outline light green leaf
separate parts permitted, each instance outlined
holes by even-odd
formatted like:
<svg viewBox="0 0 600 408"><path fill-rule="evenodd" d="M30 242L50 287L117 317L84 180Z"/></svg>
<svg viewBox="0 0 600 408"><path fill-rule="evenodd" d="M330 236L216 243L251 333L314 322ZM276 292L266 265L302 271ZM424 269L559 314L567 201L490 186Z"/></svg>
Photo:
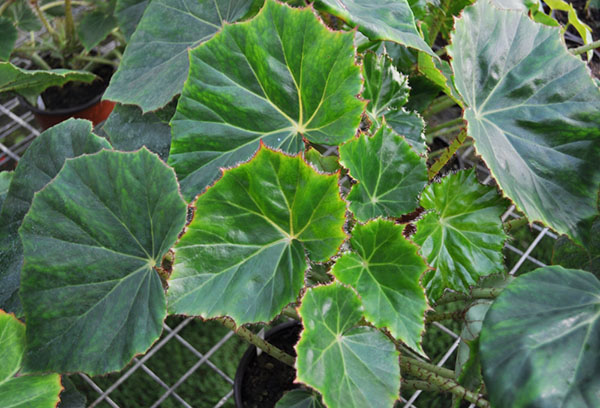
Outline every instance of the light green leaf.
<svg viewBox="0 0 600 408"><path fill-rule="evenodd" d="M168 106L159 112L149 112L144 115L138 106L117 104L105 123L103 129L108 135L112 145L118 150L133 151L145 146L151 151L158 154L160 158L166 161L168 157L171 141L171 129L169 125L171 114Z"/></svg>
<svg viewBox="0 0 600 408"><path fill-rule="evenodd" d="M18 166L13 174L6 198L0 212L0 307L8 311L15 312L20 309L20 302L17 293L19 286L19 278L23 260L23 254L21 242L18 235L18 230L25 215L28 211L35 192L40 190L53 179L62 167L66 159L86 154L97 152L103 148L110 149L110 144L104 139L92 134L92 125L90 121L70 119L45 131L34 140L19 162Z"/></svg>
<svg viewBox="0 0 600 408"><path fill-rule="evenodd" d="M4 60L5 62L9 59L13 49L18 36L18 32L11 21L5 17L0 16L0 31L2 34L0 37L0 61Z"/></svg>
<svg viewBox="0 0 600 408"><path fill-rule="evenodd" d="M1 172L0 173L0 211L1 209L4 201L8 192L9 186L11 181L14 174L14 172L12 171L3 171Z"/></svg>
<svg viewBox="0 0 600 408"><path fill-rule="evenodd" d="M480 351L484 379L492 406L500 408L539 407L590 408L600 406L600 312L600 281L588 272L554 266L541 268L521 276L507 286L492 305L484 320L480 340Z"/></svg>
<svg viewBox="0 0 600 408"><path fill-rule="evenodd" d="M275 406L275 408L325 408L322 402L322 398L318 394L313 391L306 389L295 389L285 393Z"/></svg>
<svg viewBox="0 0 600 408"><path fill-rule="evenodd" d="M229 316L238 324L272 320L284 306L296 300L303 285L307 265L305 251L311 260L318 262L326 261L335 254L346 237L343 229L346 207L339 194L337 175L320 175L299 156L291 157L262 147L251 161L224 173L221 179L197 199L194 218L175 248L175 261L169 285L168 299L170 313L196 315L204 317ZM223 296L223 293L235 293L235 296Z"/></svg>
<svg viewBox="0 0 600 408"><path fill-rule="evenodd" d="M115 11L119 26L126 39L129 40L135 30L145 11L148 6L149 0L117 0Z"/></svg>
<svg viewBox="0 0 600 408"><path fill-rule="evenodd" d="M420 35L416 27L413 12L406 0L318 0L317 6L338 17L350 24L358 26L359 30L371 40L383 40L390 41L426 52L437 57Z"/></svg>
<svg viewBox="0 0 600 408"><path fill-rule="evenodd" d="M400 379L399 356L393 343L381 332L371 327L355 327L362 317L362 307L359 299L353 290L338 283L308 289L303 298L299 311L304 327L300 340L296 347L298 356L296 361L297 381L307 384L321 393L326 406L330 408L342 407L347 408L382 407L392 407L399 394Z"/></svg>
<svg viewBox="0 0 600 408"><path fill-rule="evenodd" d="M174 96L180 93L188 74L188 50L208 40L227 24L241 19L261 5L263 0L196 0L192 1L170 0L153 0L146 9L128 44L119 68L112 78L109 86L104 94L104 98L126 104L139 105L144 113L158 109L170 102Z"/></svg>
<svg viewBox="0 0 600 408"><path fill-rule="evenodd" d="M0 406L4 408L55 408L59 401L59 395L62 389L60 376L56 373L42 376L26 376L14 377L21 370L21 363L25 347L25 326L14 315L8 314L0 309L0 359L1 363L0 368Z"/></svg>
<svg viewBox="0 0 600 408"><path fill-rule="evenodd" d="M338 157L335 155L326 156L322 155L314 148L310 147L308 150L303 153L304 157L307 162L317 170L323 173L335 173L340 170L341 166L340 166Z"/></svg>
<svg viewBox="0 0 600 408"><path fill-rule="evenodd" d="M37 96L50 86L61 86L70 81L92 82L96 77L94 74L83 71L73 71L64 69L44 70L26 70L19 68L12 64L7 62L0 62L0 93L5 92L14 91L26 97Z"/></svg>
<svg viewBox="0 0 600 408"><path fill-rule="evenodd" d="M480 277L504 271L502 249L506 238L500 217L507 207L506 203L494 187L481 185L478 181L474 170L466 170L444 177L441 182L428 185L421 198L421 206L430 211L416 224L417 231L412 240L421 246L421 253L435 269L425 274L422 281L426 288L429 299L434 300L440 297L446 288L464 292L477 283Z"/></svg>
<svg viewBox="0 0 600 408"><path fill-rule="evenodd" d="M443 92L456 102L459 106L463 106L460 96L457 91L454 85L454 76L450 64L444 60L432 58L430 55L420 52L418 55L418 70L427 78L441 88Z"/></svg>
<svg viewBox="0 0 600 408"><path fill-rule="evenodd" d="M526 215L530 221L539 220L561 233L567 233L580 243L588 240L589 225L597 214L598 186L600 180L600 91L591 78L584 62L569 53L561 42L558 29L537 24L520 12L499 10L485 1L479 1L475 6L467 8L456 24L456 31L448 50L452 59L456 85L465 102L464 118L468 121L468 133L475 141L477 151L485 161L501 188Z"/></svg>
<svg viewBox="0 0 600 408"><path fill-rule="evenodd" d="M398 134L404 137L410 146L420 155L426 155L427 151L426 139L424 133L425 123L422 117L416 112L409 112L403 108L395 110L392 110L386 113L385 117L387 125L393 129Z"/></svg>
<svg viewBox="0 0 600 408"><path fill-rule="evenodd" d="M353 186L347 198L351 203L350 208L356 216L358 220L363 221L381 216L390 217L397 217L416 210L419 195L427 183L427 168L425 159L416 154L404 138L396 134L384 124L374 136L370 137L364 134L340 147L340 160L343 166L349 169L351 176L359 182Z"/></svg>
<svg viewBox="0 0 600 408"><path fill-rule="evenodd" d="M154 268L174 243L186 221L186 205L179 194L175 174L155 155L145 149L132 153L105 151L68 160L55 179L36 195L19 231L23 243L25 260L22 275L20 292L27 321L27 351L24 364L28 372L42 372L52 370L63 372L81 371L94 375L121 369L135 354L142 353L159 337L166 312L164 291L160 278Z"/></svg>
<svg viewBox="0 0 600 408"><path fill-rule="evenodd" d="M117 19L114 15L105 13L101 11L95 10L83 15L77 26L77 32L79 39L88 52L102 41L107 38L111 31L117 27Z"/></svg>
<svg viewBox="0 0 600 408"><path fill-rule="evenodd" d="M324 26L309 9L294 9L271 0L267 0L261 12L249 22L225 26L219 34L190 53L190 75L184 89L172 122L173 137L169 161L176 170L185 197L189 199L200 193L218 177L220 168L227 168L250 158L261 140L268 146L294 154L304 149L304 139L320 144L335 145L354 137L365 103L356 98L361 89L360 69L354 62L353 33L333 32Z"/></svg>
<svg viewBox="0 0 600 408"><path fill-rule="evenodd" d="M353 286L359 294L365 310L364 314L367 320L379 328L386 327L392 335L423 355L425 354L421 346L421 337L426 328L424 314L428 307L424 289L420 284L420 277L428 267L417 252L417 248L403 236L403 226L384 220L376 220L364 225L357 224L352 233L351 244L353 252L347 253L338 259L332 270L333 275L341 282Z"/></svg>

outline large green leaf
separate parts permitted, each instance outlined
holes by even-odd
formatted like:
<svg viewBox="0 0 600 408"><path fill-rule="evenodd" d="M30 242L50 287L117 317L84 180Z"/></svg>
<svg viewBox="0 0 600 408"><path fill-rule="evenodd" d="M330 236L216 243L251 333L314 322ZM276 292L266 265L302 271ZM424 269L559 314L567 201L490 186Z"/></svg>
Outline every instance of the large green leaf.
<svg viewBox="0 0 600 408"><path fill-rule="evenodd" d="M2 171L4 172L0 172L0 211L1 209L3 204L6 196L7 195L10 183L15 172L11 171Z"/></svg>
<svg viewBox="0 0 600 408"><path fill-rule="evenodd" d="M420 277L428 267L417 252L417 248L403 236L403 226L384 220L375 220L365 225L357 224L352 233L351 244L353 251L345 254L334 265L332 272L337 279L354 287L361 298L365 311L365 317L377 327L386 327L394 337L401 340L413 349L424 355L421 345L421 337L426 328L424 314L428 307L424 289L420 284Z"/></svg>
<svg viewBox="0 0 600 408"><path fill-rule="evenodd" d="M589 239L589 225L597 213L598 188L600 178L600 91L591 78L586 66L578 57L572 56L561 42L558 29L534 23L520 12L499 10L485 1L479 1L475 6L467 8L456 24L456 30L448 50L452 58L456 86L464 100L466 108L464 116L468 123L468 132L499 185L531 221L539 220L561 233L566 233L581 243Z"/></svg>
<svg viewBox="0 0 600 408"><path fill-rule="evenodd" d="M304 273L307 267L305 251L311 260L318 262L325 261L335 254L346 236L342 229L346 207L339 194L337 175L320 175L299 156L291 157L261 147L252 161L224 173L222 178L196 201L195 217L175 248L175 262L169 285L169 312L179 314L198 315L206 318L228 315L239 324L260 321L269 321L278 314L285 305L296 300L304 282Z"/></svg>
<svg viewBox="0 0 600 408"><path fill-rule="evenodd" d="M102 41L107 38L111 31L117 27L117 18L113 15L97 10L84 14L77 26L77 31L80 42L84 45L85 48L88 52Z"/></svg>
<svg viewBox="0 0 600 408"><path fill-rule="evenodd" d="M285 393L283 397L277 402L275 408L326 408L323 404L319 395L313 391L305 389L295 389Z"/></svg>
<svg viewBox="0 0 600 408"><path fill-rule="evenodd" d="M173 97L181 92L185 80L188 74L188 51L213 36L228 22L236 22L261 5L263 0L155 0L150 2L128 44L119 67L105 93L103 98L126 104L134 104L140 106L144 113L160 108L170 102Z"/></svg>
<svg viewBox="0 0 600 408"><path fill-rule="evenodd" d="M11 21L5 17L0 16L0 32L3 34L0 37L0 61L4 60L5 62L9 59L13 49L18 36L18 32Z"/></svg>
<svg viewBox="0 0 600 408"><path fill-rule="evenodd" d="M425 159L416 154L404 138L396 134L384 124L372 137L362 134L357 138L345 144L340 147L340 160L343 166L349 169L351 176L359 182L353 186L347 198L350 202L350 208L360 222L380 216L395 217L414 211L417 206L419 195L427 183L427 168Z"/></svg>
<svg viewBox="0 0 600 408"><path fill-rule="evenodd" d="M440 297L446 288L464 292L477 283L480 277L504 271L502 250L506 236L499 216L506 210L506 204L495 188L479 184L474 170L465 170L443 178L441 182L432 184L426 188L421 198L421 205L430 212L416 223L417 231L412 239L422 247L421 252L428 262L435 270L428 272L422 279L430 299L434 300Z"/></svg>
<svg viewBox="0 0 600 408"><path fill-rule="evenodd" d="M480 349L484 378L491 404L499 408L541 407L588 408L600 406L600 295L600 281L588 272L554 266L541 268L521 276L507 286L492 305L484 320L480 341Z"/></svg>
<svg viewBox="0 0 600 408"><path fill-rule="evenodd" d="M585 270L593 273L600 278L600 219L597 219L591 227L589 244L585 247L575 243L566 236L562 236L557 239L554 245L552 259L552 263L568 268Z"/></svg>
<svg viewBox="0 0 600 408"><path fill-rule="evenodd" d="M96 77L94 74L83 71L73 71L64 69L44 70L26 70L19 68L8 62L0 62L0 93L4 92L13 91L27 97L37 96L50 86L61 86L70 81L92 82Z"/></svg>
<svg viewBox="0 0 600 408"><path fill-rule="evenodd" d="M336 145L353 137L359 124L364 103L356 98L361 88L360 69L354 62L353 33L332 32L319 21L310 9L294 9L271 0L267 1L261 12L249 22L225 26L219 34L190 53L190 74L185 86L173 122L173 139L169 161L175 167L185 196L190 198L199 193L218 177L220 168L229 167L249 158L257 148L260 140L269 146L295 153L304 149L304 139L321 144Z"/></svg>
<svg viewBox="0 0 600 408"><path fill-rule="evenodd" d="M398 134L405 137L406 140L415 151L421 155L425 155L427 152L427 147L424 133L425 123L422 117L416 112L408 111L401 107L400 109L388 111L385 115L387 125L393 129Z"/></svg>
<svg viewBox="0 0 600 408"><path fill-rule="evenodd" d="M371 40L387 40L426 52L434 56L436 55L422 38L416 27L413 13L407 0L319 0L316 5L350 24L358 26L359 30Z"/></svg>
<svg viewBox="0 0 600 408"><path fill-rule="evenodd" d="M0 309L0 359L1 363L0 368L0 406L4 408L55 408L59 401L59 395L62 389L61 380L59 374L52 374L41 376L14 376L20 371L23 354L25 350L25 326L14 315L8 314Z"/></svg>
<svg viewBox="0 0 600 408"><path fill-rule="evenodd" d="M359 298L352 290L338 283L308 289L303 298L299 311L304 327L300 340L296 347L298 357L296 361L297 380L307 384L320 392L326 405L330 408L342 407L347 408L382 407L392 407L399 394L400 379L399 356L393 343L381 332L371 327L355 327L362 317L362 308Z"/></svg>
<svg viewBox="0 0 600 408"><path fill-rule="evenodd" d="M15 1L6 8L5 16L12 20L17 28L24 31L39 31L42 27L40 21L30 7L27 1Z"/></svg>
<svg viewBox="0 0 600 408"><path fill-rule="evenodd" d="M119 26L126 39L129 40L135 30L145 11L148 6L149 0L117 0L116 4L115 13Z"/></svg>
<svg viewBox="0 0 600 408"><path fill-rule="evenodd" d="M179 193L175 175L158 157L145 149L132 153L105 151L68 160L55 179L36 195L19 231L23 243L25 259L20 292L27 321L27 349L25 365L28 372L58 371L63 372L83 371L91 374L100 374L121 369L136 354L144 352L160 335L166 311L164 291L158 274L154 268L173 244L185 224L186 206Z"/></svg>
<svg viewBox="0 0 600 408"><path fill-rule="evenodd" d="M110 144L104 139L92 134L92 125L90 121L70 119L49 129L36 138L22 157L14 173L3 205L0 212L0 307L9 311L19 311L20 303L17 294L20 273L23 260L23 252L21 242L18 235L18 230L25 215L28 211L35 192L40 190L53 179L62 167L66 159L96 152L104 148L110 149Z"/></svg>

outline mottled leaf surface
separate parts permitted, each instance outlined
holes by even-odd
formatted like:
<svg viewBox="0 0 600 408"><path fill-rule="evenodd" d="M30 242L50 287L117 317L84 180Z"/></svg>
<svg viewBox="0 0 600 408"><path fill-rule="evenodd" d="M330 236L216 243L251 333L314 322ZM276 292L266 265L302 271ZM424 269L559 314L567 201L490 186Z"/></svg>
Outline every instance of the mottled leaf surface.
<svg viewBox="0 0 600 408"><path fill-rule="evenodd" d="M410 243L403 235L403 227L387 220L376 220L364 225L357 224L352 233L351 241L352 251L343 255L337 261L332 270L333 275L340 281L355 288L361 298L366 319L377 327L386 327L392 335L423 355L421 344L421 336L425 329L424 314L428 307L424 289L420 284L420 277L427 267L424 261L417 253L417 247Z"/></svg>
<svg viewBox="0 0 600 408"><path fill-rule="evenodd" d="M465 170L442 178L441 183L434 183L428 186L421 197L421 206L429 211L416 225L417 231L412 240L421 246L421 253L435 269L424 275L423 280L429 298L434 300L440 297L446 288L464 292L477 283L480 277L504 271L502 251L506 235L503 230L500 217L507 207L505 202L494 187L481 185L478 181L474 170Z"/></svg>
<svg viewBox="0 0 600 408"><path fill-rule="evenodd" d="M80 41L88 52L102 41L107 38L111 31L117 27L117 18L113 15L97 10L84 14L77 26L77 33Z"/></svg>
<svg viewBox="0 0 600 408"><path fill-rule="evenodd" d="M119 27L128 41L135 30L145 11L148 6L149 0L117 0L116 2L115 13Z"/></svg>
<svg viewBox="0 0 600 408"><path fill-rule="evenodd" d="M9 186L11 181L14 174L14 172L12 171L2 171L4 172L0 172L0 210L1 210L3 203L8 192Z"/></svg>
<svg viewBox="0 0 600 408"><path fill-rule="evenodd" d="M600 308L600 281L589 272L553 266L541 268L521 276L506 287L489 309L484 321L480 339L480 350L484 379L492 405L499 408L542 407L562 407L567 408L600 406Z"/></svg>
<svg viewBox="0 0 600 408"><path fill-rule="evenodd" d="M97 152L103 148L110 149L110 144L104 139L92 134L92 125L90 121L70 119L45 131L33 141L21 159L14 173L3 205L0 212L0 307L8 311L19 311L20 303L17 293L19 286L19 278L23 260L23 252L21 242L18 235L18 230L25 215L28 211L35 192L40 190L53 179L62 167L66 159L86 154Z"/></svg>
<svg viewBox="0 0 600 408"><path fill-rule="evenodd" d="M350 202L350 208L360 222L380 216L395 217L411 212L417 207L419 196L427 182L427 169L425 160L414 152L406 140L384 125L371 137L364 134L340 147L340 160L343 166L349 169L351 176L359 182L353 186L347 198Z"/></svg>
<svg viewBox="0 0 600 408"><path fill-rule="evenodd" d="M598 277L600 277L600 218L591 225L589 245L584 247L575 243L566 236L561 236L555 242L552 257L552 263L556 265L560 265L566 268L587 270L586 271L594 273Z"/></svg>
<svg viewBox="0 0 600 408"><path fill-rule="evenodd" d="M255 0L153 0L147 7L127 46L118 70L112 78L109 86L104 94L104 98L126 104L140 105L143 112L155 110L167 104L176 95L180 93L188 73L188 50L208 40L226 24L237 21L263 2Z"/></svg>
<svg viewBox="0 0 600 408"><path fill-rule="evenodd" d="M589 226L597 214L598 187L600 180L600 91L593 81L584 62L569 53L561 41L558 29L537 24L521 12L500 10L485 1L479 1L475 6L467 8L456 24L456 31L448 48L455 74L455 83L465 103L464 117L468 122L468 134L474 139L477 150L487 164L501 188L532 221L539 220L559 232L568 234L579 242L588 241Z"/></svg>
<svg viewBox="0 0 600 408"><path fill-rule="evenodd" d="M381 407L392 407L399 394L400 377L399 356L393 343L381 332L371 327L362 326L356 327L363 314L360 300L353 290L338 283L308 289L303 298L299 311L304 327L300 340L296 347L298 357L296 361L297 381L307 384L322 394L325 405L331 408L341 407L348 408Z"/></svg>
<svg viewBox="0 0 600 408"><path fill-rule="evenodd" d="M5 17L0 16L0 32L3 34L0 37L0 61L6 61L8 60L13 49L18 36L18 32L11 20Z"/></svg>
<svg viewBox="0 0 600 408"><path fill-rule="evenodd" d="M275 406L275 408L325 408L325 406L323 405L321 397L316 392L306 389L295 389L285 393Z"/></svg>
<svg viewBox="0 0 600 408"><path fill-rule="evenodd" d="M7 313L0 309L0 359L1 363L0 368L0 405L4 408L55 408L59 400L59 395L62 389L60 376L56 373L42 376L14 376L21 370L21 363L25 348L25 326L13 315Z"/></svg>
<svg viewBox="0 0 600 408"><path fill-rule="evenodd" d="M145 149L132 153L107 151L68 160L55 179L36 195L19 231L23 243L25 259L20 292L27 321L27 349L25 365L28 372L52 371L69 372L81 371L94 375L121 369L135 355L148 349L161 333L166 310L164 291L159 277L154 268L173 244L185 224L186 206L179 193L175 175L158 157Z"/></svg>
<svg viewBox="0 0 600 408"><path fill-rule="evenodd" d="M416 27L413 13L407 0L318 0L317 5L332 14L353 25L358 26L359 30L371 40L382 40L391 41L435 55L428 45L421 37Z"/></svg>
<svg viewBox="0 0 600 408"><path fill-rule="evenodd" d="M230 167L251 157L261 140L268 146L278 148L290 153L296 153L304 149L304 137L313 143L333 145L341 143L354 136L365 103L356 98L361 89L360 69L355 63L354 33L334 32L325 27L315 16L311 9L294 9L273 0L268 0L259 14L248 22L225 26L219 34L190 53L190 73L172 122L173 138L169 161L175 168L185 196L190 198L201 192L218 177L220 168Z"/></svg>
<svg viewBox="0 0 600 408"><path fill-rule="evenodd" d="M194 218L175 248L175 262L169 285L169 309L171 313L194 315L205 317L230 316L239 324L260 321L269 321L282 311L284 306L296 300L304 282L304 273L307 269L306 254L313 261L322 262L334 255L345 238L343 229L346 207L339 194L337 175L320 175L299 156L291 157L262 147L251 161L224 173L221 179L197 199ZM235 296L223 296L225 292Z"/></svg>

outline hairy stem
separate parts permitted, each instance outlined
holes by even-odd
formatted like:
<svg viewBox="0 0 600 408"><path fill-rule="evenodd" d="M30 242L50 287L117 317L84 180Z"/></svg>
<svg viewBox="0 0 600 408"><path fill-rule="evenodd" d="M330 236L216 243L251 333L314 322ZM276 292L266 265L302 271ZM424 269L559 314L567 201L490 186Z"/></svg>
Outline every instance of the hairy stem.
<svg viewBox="0 0 600 408"><path fill-rule="evenodd" d="M426 323L430 323L438 321L451 320L463 320L465 312L463 309L458 311L448 312L434 312L426 314Z"/></svg>
<svg viewBox="0 0 600 408"><path fill-rule="evenodd" d="M414 392L419 390L433 392L441 393L446 392L439 387L426 381L418 380L404 380L403 378L401 385L401 390L406 391Z"/></svg>
<svg viewBox="0 0 600 408"><path fill-rule="evenodd" d="M47 64L45 60L44 60L35 52L28 54L28 56L39 68L47 70L51 70L52 68Z"/></svg>
<svg viewBox="0 0 600 408"><path fill-rule="evenodd" d="M289 366L294 367L295 358L256 335L249 330L242 326L237 327L233 320L226 318L219 318L218 321L231 330L240 337L246 341L260 349L271 356Z"/></svg>
<svg viewBox="0 0 600 408"><path fill-rule="evenodd" d="M38 0L30 0L30 3L34 9L39 19L42 23L47 31L51 36L55 45L58 47L60 44L60 40L56 32L52 27L46 18L38 3Z"/></svg>
<svg viewBox="0 0 600 408"><path fill-rule="evenodd" d="M433 180L436 176L443 168L462 145L465 142L467 135L465 130L462 130L449 146L432 165L428 171L429 180Z"/></svg>
<svg viewBox="0 0 600 408"><path fill-rule="evenodd" d="M460 292L453 292L444 294L444 296L437 301L435 305L440 305L460 301L466 301L476 299L495 299L503 290L499 288L474 288L467 294Z"/></svg>
<svg viewBox="0 0 600 408"><path fill-rule="evenodd" d="M116 67L118 66L118 62L110 60L105 58L92 56L85 56L77 55L79 56L74 56L74 59L77 60L83 61L94 62L100 64L108 65L112 65Z"/></svg>
<svg viewBox="0 0 600 408"><path fill-rule="evenodd" d="M43 11L56 7L61 6L65 4L64 0L55 0L57 1L50 2L43 5L39 8ZM85 6L89 5L89 3L85 1L71 0L72 5L81 5Z"/></svg>
<svg viewBox="0 0 600 408"><path fill-rule="evenodd" d="M443 95L436 99L432 103L423 114L424 118L428 118L444 110L456 105L456 103L453 99L446 95Z"/></svg>
<svg viewBox="0 0 600 408"><path fill-rule="evenodd" d="M587 52L594 49L599 48L600 48L600 40L597 40L593 42L592 43L575 48L568 50L574 55L579 55Z"/></svg>
<svg viewBox="0 0 600 408"><path fill-rule="evenodd" d="M451 370L441 367L409 357L403 355L401 358L404 364L414 366L445 378L451 379L455 379L455 372Z"/></svg>
<svg viewBox="0 0 600 408"><path fill-rule="evenodd" d="M75 44L75 28L72 11L71 0L65 0L65 33L68 47L73 48Z"/></svg>
<svg viewBox="0 0 600 408"><path fill-rule="evenodd" d="M0 6L0 15L4 14L2 13L16 0L7 0L1 5Z"/></svg>

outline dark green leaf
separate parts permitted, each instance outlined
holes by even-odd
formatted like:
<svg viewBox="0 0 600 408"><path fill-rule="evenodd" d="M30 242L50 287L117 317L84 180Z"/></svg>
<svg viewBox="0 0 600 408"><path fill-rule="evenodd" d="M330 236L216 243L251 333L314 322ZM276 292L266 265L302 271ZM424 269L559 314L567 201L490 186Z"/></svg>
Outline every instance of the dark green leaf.
<svg viewBox="0 0 600 408"><path fill-rule="evenodd" d="M305 251L311 260L318 262L326 261L335 254L346 236L343 230L346 206L339 195L338 175L320 175L299 156L290 157L263 147L250 162L225 172L220 180L197 199L194 218L175 248L175 262L169 285L169 312L179 314L198 315L203 317L230 316L237 324L272 320L284 306L296 300L302 287L307 266ZM225 292L236 296L223 296Z"/></svg>
<svg viewBox="0 0 600 408"><path fill-rule="evenodd" d="M484 378L492 406L500 408L539 407L590 408L600 406L600 312L600 281L588 272L554 266L541 268L521 276L507 286L492 305L485 318L480 339L480 350Z"/></svg>
<svg viewBox="0 0 600 408"><path fill-rule="evenodd" d="M66 159L96 152L104 148L110 149L110 144L104 139L92 134L92 124L84 120L70 119L55 126L44 132L34 140L21 159L13 175L6 198L0 212L0 307L9 311L17 311L21 308L17 294L20 272L23 260L22 246L18 234L18 230L25 215L28 211L35 192L40 190L53 179L62 167Z"/></svg>
<svg viewBox="0 0 600 408"><path fill-rule="evenodd" d="M464 116L468 123L468 133L475 141L477 151L483 158L506 195L524 212L530 221L539 220L561 233L567 233L578 242L589 241L589 228L597 213L598 187L600 179L600 90L593 82L583 61L569 53L561 41L558 29L534 23L525 15L519 12L499 10L485 1L479 1L475 6L467 8L457 23L449 53L452 58L456 86L466 105Z"/></svg>
<svg viewBox="0 0 600 408"><path fill-rule="evenodd" d="M425 321L424 314L428 307L424 289L420 284L420 277L428 267L417 252L417 248L403 236L403 226L384 220L375 220L365 225L357 224L352 233L351 244L353 252L347 253L338 259L332 270L335 277L343 283L351 285L356 289L364 306L366 319L379 328L386 327L394 337L399 339L413 349L424 355L421 345L421 336L425 329Z"/></svg>
<svg viewBox="0 0 600 408"><path fill-rule="evenodd" d="M600 218L593 223L589 234L590 238L589 245L586 247L579 245L570 240L567 236L562 236L557 239L554 245L552 259L552 264L560 265L566 268L581 269L594 273L598 277L600 277Z"/></svg>
<svg viewBox="0 0 600 408"><path fill-rule="evenodd" d="M321 393L326 406L330 408L342 407L347 408L382 407L392 407L399 394L400 379L399 356L393 343L381 332L373 328L364 326L355 327L362 317L362 308L359 298L352 290L338 283L308 289L303 298L299 311L304 327L300 340L296 347L298 356L296 361L297 381L307 384Z"/></svg>
<svg viewBox="0 0 600 408"><path fill-rule="evenodd" d="M426 188L421 198L421 206L430 211L416 224L417 232L412 239L422 247L421 252L428 262L435 270L429 272L422 278L430 300L437 300L446 288L464 292L477 283L480 277L504 271L502 249L506 238L500 217L507 205L494 187L481 185L478 181L474 170L465 170L442 178L441 183L434 183Z"/></svg>
<svg viewBox="0 0 600 408"><path fill-rule="evenodd" d="M102 41L107 38L111 31L117 27L117 18L113 15L107 14L97 10L95 10L84 15L79 22L77 26L77 31L79 39L88 52Z"/></svg>
<svg viewBox="0 0 600 408"><path fill-rule="evenodd" d="M117 0L115 13L121 30L128 41L135 30L145 11L148 6L149 0Z"/></svg>
<svg viewBox="0 0 600 408"><path fill-rule="evenodd" d="M2 171L4 172L0 172L0 210L1 210L3 203L8 192L9 186L11 181L14 174L14 172L12 171Z"/></svg>
<svg viewBox="0 0 600 408"><path fill-rule="evenodd" d="M173 137L169 161L175 167L185 197L190 199L202 191L218 177L219 170L249 159L261 140L268 145L294 154L304 149L303 137L314 143L333 145L346 141L354 135L365 103L356 98L361 88L360 68L355 63L354 33L332 32L319 21L310 9L297 9L269 0L259 14L249 22L225 26L220 33L190 53L190 73L173 119Z"/></svg>
<svg viewBox="0 0 600 408"><path fill-rule="evenodd" d="M170 0L155 0L150 2L128 44L119 67L105 93L104 98L126 104L134 104L140 106L143 112L155 110L162 107L171 101L174 96L180 93L188 74L188 50L209 39L228 22L234 22L243 18L262 4L262 0L198 0L192 1Z"/></svg>
<svg viewBox="0 0 600 408"><path fill-rule="evenodd" d="M4 60L5 62L9 59L13 49L18 36L18 32L11 21L5 17L0 16L0 33L3 33L0 37L0 61Z"/></svg>
<svg viewBox="0 0 600 408"><path fill-rule="evenodd" d="M315 148L310 148L304 152L304 157L307 162L320 172L325 173L336 173L341 167L339 163L338 157L336 155L326 156L321 155Z"/></svg>
<svg viewBox="0 0 600 408"><path fill-rule="evenodd" d="M145 146L151 151L158 154L163 160L167 160L169 152L171 140L171 129L169 126L169 117L165 120L161 118L161 113L153 112L142 114L141 109L136 106L118 104L113 111L103 126L104 131L108 134L112 145L118 150L133 151Z"/></svg>
<svg viewBox="0 0 600 408"><path fill-rule="evenodd" d="M166 314L164 290L160 279L154 268L173 244L185 224L186 206L179 193L175 175L158 157L144 148L134 153L105 151L68 160L55 179L36 195L19 231L23 243L25 259L20 291L27 322L27 349L25 365L27 372L43 372L51 370L62 372L82 371L94 375L121 369L135 355L148 349L161 333L163 320Z"/></svg>
<svg viewBox="0 0 600 408"><path fill-rule="evenodd" d="M435 55L427 44L421 37L416 27L412 10L406 0L318 0L317 5L321 8L347 22L352 25L358 26L360 31L371 40L384 40L391 41Z"/></svg>
<svg viewBox="0 0 600 408"><path fill-rule="evenodd" d="M276 404L275 408L325 408L322 402L322 398L316 392L306 389L295 389L285 393L283 397Z"/></svg>
<svg viewBox="0 0 600 408"><path fill-rule="evenodd" d="M427 168L425 159L417 155L404 138L396 134L384 124L374 136L370 137L364 134L340 147L340 160L343 166L349 169L351 176L359 182L353 186L347 198L351 203L350 208L360 222L380 216L397 217L415 210L417 206L419 195L427 183Z"/></svg>
<svg viewBox="0 0 600 408"><path fill-rule="evenodd" d="M61 380L64 388L60 395L60 402L56 408L85 408L87 401L85 395L79 392L75 386L70 379L66 376L62 376Z"/></svg>
<svg viewBox="0 0 600 408"><path fill-rule="evenodd" d="M28 1L22 0L13 2L7 9L5 16L6 17L10 18L19 29L25 31L39 31L42 27L41 23L30 7Z"/></svg>
<svg viewBox="0 0 600 408"><path fill-rule="evenodd" d="M387 125L393 129L398 134L404 137L410 146L420 155L425 155L427 152L427 147L424 133L425 123L422 117L416 112L410 112L402 108L400 109L388 111L385 115Z"/></svg>

